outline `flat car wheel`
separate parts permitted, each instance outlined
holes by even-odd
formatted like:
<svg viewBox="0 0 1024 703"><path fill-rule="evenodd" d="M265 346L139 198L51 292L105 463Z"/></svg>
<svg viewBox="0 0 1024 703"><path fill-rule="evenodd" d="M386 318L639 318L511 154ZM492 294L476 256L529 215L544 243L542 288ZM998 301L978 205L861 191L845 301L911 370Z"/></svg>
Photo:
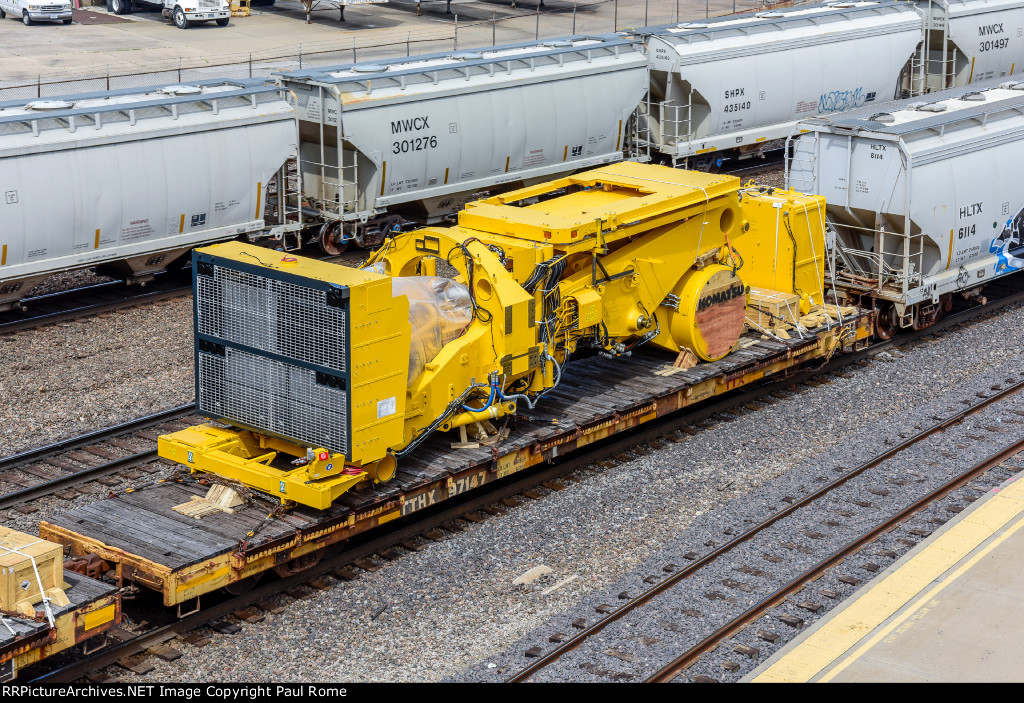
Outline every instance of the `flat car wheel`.
<svg viewBox="0 0 1024 703"><path fill-rule="evenodd" d="M176 26L180 29L186 29L190 26L190 22L186 17L183 10L179 7L176 7L173 14L173 19Z"/></svg>
<svg viewBox="0 0 1024 703"><path fill-rule="evenodd" d="M27 11L23 11L22 16L22 21L24 25L29 26L33 26L33 21L28 15Z"/></svg>
<svg viewBox="0 0 1024 703"><path fill-rule="evenodd" d="M228 26L229 22L230 22L230 18L222 18L216 20L216 24L219 26L223 27Z"/></svg>

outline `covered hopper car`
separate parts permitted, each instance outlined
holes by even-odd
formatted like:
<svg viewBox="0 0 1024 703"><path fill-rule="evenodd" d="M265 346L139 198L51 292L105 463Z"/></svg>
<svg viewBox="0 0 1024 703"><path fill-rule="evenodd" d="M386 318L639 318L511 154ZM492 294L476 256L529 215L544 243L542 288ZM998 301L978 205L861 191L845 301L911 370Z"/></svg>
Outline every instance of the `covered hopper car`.
<svg viewBox="0 0 1024 703"><path fill-rule="evenodd" d="M211 80L172 86L73 95L62 98L0 102L0 310L26 297L34 284L55 273L88 266L141 284L186 256L193 247L238 236L266 234L268 188L296 148L296 126L291 108L275 88L260 81Z"/></svg>
<svg viewBox="0 0 1024 703"><path fill-rule="evenodd" d="M323 224L319 237L325 252L338 252L352 242L364 247L377 244L402 216L430 223L454 212L480 191L519 185L622 159L629 147L631 117L647 91L647 67L642 45L630 38L609 35L524 43L449 54L437 54L279 74L279 81L294 104L300 135L299 161L305 198Z"/></svg>
<svg viewBox="0 0 1024 703"><path fill-rule="evenodd" d="M717 19L641 30L646 39L650 66L650 96L643 109L653 150L673 165L687 163L702 170L720 165L733 149L746 156L759 152L766 143L790 135L796 122L804 117L843 111L868 103L896 98L902 72L921 39L921 18L912 3L853 2L805 6L785 10L721 17Z"/></svg>
<svg viewBox="0 0 1024 703"><path fill-rule="evenodd" d="M1024 195L1017 169L1024 158L1024 81L992 82L930 94L924 99L909 99L841 115L819 117L802 123L787 170L787 184L801 191L826 196L828 218L834 231L830 281L845 297L871 296L880 308L876 321L878 335L887 339L904 327L927 327L949 309L952 295L977 296L990 280L1024 268Z"/></svg>

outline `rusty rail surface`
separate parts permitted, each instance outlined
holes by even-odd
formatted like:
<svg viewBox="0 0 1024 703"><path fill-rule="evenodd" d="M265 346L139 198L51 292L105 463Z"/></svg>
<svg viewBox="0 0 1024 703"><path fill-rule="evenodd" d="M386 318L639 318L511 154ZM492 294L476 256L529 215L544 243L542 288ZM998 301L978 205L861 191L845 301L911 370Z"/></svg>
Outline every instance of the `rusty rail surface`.
<svg viewBox="0 0 1024 703"><path fill-rule="evenodd" d="M648 679L649 683L662 683L671 681L701 656L713 649L721 642L763 615L766 610L778 604L826 571L839 563L882 534L908 519L925 507L943 498L950 492L960 487L1004 461L1024 451L1024 437L1010 446L992 455L929 493L852 541L751 607L729 623L720 628L666 665Z"/></svg>
<svg viewBox="0 0 1024 703"><path fill-rule="evenodd" d="M736 537L637 596L627 601L603 618L583 630L508 679L507 682L523 682L542 669L550 665L614 622L637 609L734 549L760 534L780 520L828 495L842 485L917 443L960 422L984 408L1024 389L1024 381L1020 381L927 428L854 468L820 488L751 527ZM751 620L745 616L753 611L759 614L792 591L793 584L802 585L810 578L806 573L787 586L783 595L774 594L745 613L738 624L732 623L721 629L731 633ZM850 547L811 569L808 574L822 571L881 532L884 528L875 528L856 541ZM686 664L673 664L662 671L674 666L676 672L709 648L698 645L675 661L685 660ZM967 480L959 476L953 482L968 480L980 471L975 466ZM1024 449L1024 438L1016 444L1014 454ZM715 644L728 634L714 639ZM944 488L943 494L952 489Z"/></svg>
<svg viewBox="0 0 1024 703"><path fill-rule="evenodd" d="M1023 301L1024 291L1018 291L998 300L951 315L930 327L834 357L818 367L795 372L784 378L737 390L716 400L652 422L625 436L615 436L525 475L514 475L478 490L449 500L414 516L399 519L367 535L355 538L339 553L325 558L317 565L298 574L266 583L247 593L233 597L126 641L102 649L96 653L39 676L36 681L54 682L75 680L89 672L109 665L126 656L140 653L153 646L296 586L464 515L569 473L594 462L728 410L737 408L758 398L804 382L818 375L830 373L891 347L911 342L918 338ZM528 671L510 680L524 680L550 660L544 658ZM960 414L973 412L997 399L993 396ZM584 632L593 634L613 620L606 619ZM563 653L583 640L577 636L559 651ZM933 427L948 426L959 420L951 416ZM894 452L908 445L909 440L889 451ZM1011 392L1017 392L1023 384L1018 384ZM843 481L855 474L851 473L838 480ZM1008 388L1001 396L1009 394Z"/></svg>

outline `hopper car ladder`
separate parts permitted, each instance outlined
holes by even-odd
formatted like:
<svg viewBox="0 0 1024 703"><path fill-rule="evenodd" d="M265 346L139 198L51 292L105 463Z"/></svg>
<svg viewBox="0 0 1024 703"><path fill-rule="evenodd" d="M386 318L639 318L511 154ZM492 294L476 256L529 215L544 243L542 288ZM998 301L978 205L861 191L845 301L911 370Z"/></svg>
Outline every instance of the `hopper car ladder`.
<svg viewBox="0 0 1024 703"><path fill-rule="evenodd" d="M927 93L954 87L958 52L957 47L951 44L949 34L949 15L945 6L938 6L943 15L941 33L938 39L942 52L941 59L931 58L933 47L932 36L933 28L933 10L936 6L929 0L926 18L926 23L923 40L910 59L908 88L911 97L917 97Z"/></svg>
<svg viewBox="0 0 1024 703"><path fill-rule="evenodd" d="M344 148L347 143L344 137L340 98L338 101L338 126L325 124L328 99L335 100L335 95L325 91L323 86L319 86L318 98L320 102L318 125L318 161L307 161L307 165L315 167L319 172L319 190L317 197L319 208L326 219L350 220L360 218L365 220L368 213L360 213L358 194L358 151ZM327 133L332 127L335 131L335 137L333 141L336 151L333 159L328 151Z"/></svg>
<svg viewBox="0 0 1024 703"><path fill-rule="evenodd" d="M268 224L276 225L273 229L279 229L283 251L293 251L301 248L302 240L302 200L301 177L297 157L288 159L272 178L268 186L268 207L267 216Z"/></svg>

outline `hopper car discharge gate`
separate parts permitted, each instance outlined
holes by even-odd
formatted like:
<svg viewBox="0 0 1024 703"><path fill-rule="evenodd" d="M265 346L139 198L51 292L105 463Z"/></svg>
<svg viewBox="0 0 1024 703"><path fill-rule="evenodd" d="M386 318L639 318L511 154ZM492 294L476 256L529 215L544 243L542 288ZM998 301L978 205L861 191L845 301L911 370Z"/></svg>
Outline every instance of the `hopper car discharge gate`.
<svg viewBox="0 0 1024 703"><path fill-rule="evenodd" d="M748 286L793 296L797 317L824 303L824 199L792 192L740 187L739 179L626 162L468 204L455 227L395 234L359 269L278 254L233 241L198 250L194 260L196 321L197 403L200 412L230 426L205 424L160 437L159 454L197 471L214 473L290 503L325 509L359 483L390 481L403 459L434 434L525 412L559 384L565 362L578 351L623 358L642 345L711 363L736 351L744 327ZM437 259L445 260L459 272L454 281L435 277Z"/></svg>

